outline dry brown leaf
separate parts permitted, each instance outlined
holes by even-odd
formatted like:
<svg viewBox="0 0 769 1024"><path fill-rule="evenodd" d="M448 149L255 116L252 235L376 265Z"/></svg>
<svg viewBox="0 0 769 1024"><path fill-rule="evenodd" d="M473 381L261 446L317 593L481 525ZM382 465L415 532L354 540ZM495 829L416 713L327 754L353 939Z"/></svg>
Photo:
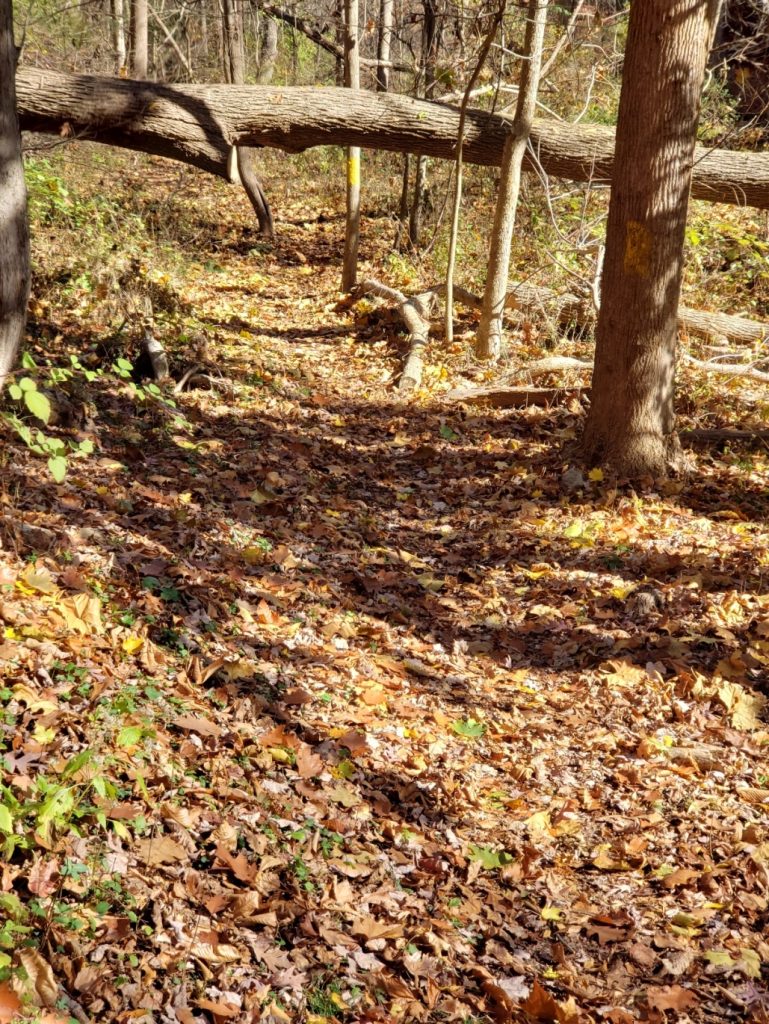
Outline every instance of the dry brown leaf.
<svg viewBox="0 0 769 1024"><path fill-rule="evenodd" d="M140 860L149 866L157 866L163 864L170 864L188 861L190 856L181 844L168 836L142 838L136 841L134 848Z"/></svg>
<svg viewBox="0 0 769 1024"><path fill-rule="evenodd" d="M696 993L690 989L677 985L647 988L647 1000L650 1007L661 1011L670 1010L682 1012L696 1004L698 1000Z"/></svg>
<svg viewBox="0 0 769 1024"><path fill-rule="evenodd" d="M312 752L312 748L308 744L302 743L298 748L296 752L296 767L299 774L302 779L307 779L314 778L321 774L324 770L325 764L322 758L318 755Z"/></svg>
<svg viewBox="0 0 769 1024"><path fill-rule="evenodd" d="M58 889L60 881L60 868L58 860L54 858L46 859L40 858L35 860L30 870L27 881L28 888L34 894L44 898L49 896Z"/></svg>
<svg viewBox="0 0 769 1024"><path fill-rule="evenodd" d="M173 724L179 728L186 731L191 731L205 737L220 738L224 729L208 719L191 715L181 715L173 718Z"/></svg>
<svg viewBox="0 0 769 1024"><path fill-rule="evenodd" d="M535 979L530 995L520 1004L522 1009L532 1018L545 1024L558 1024L562 1019L558 1003L552 995Z"/></svg>
<svg viewBox="0 0 769 1024"><path fill-rule="evenodd" d="M54 1007L59 997L59 987L50 964L46 960L39 951L32 949L22 949L17 952L17 959L26 974L24 979L15 975L12 983L14 990L21 998L29 1001L34 1005L40 1007Z"/></svg>

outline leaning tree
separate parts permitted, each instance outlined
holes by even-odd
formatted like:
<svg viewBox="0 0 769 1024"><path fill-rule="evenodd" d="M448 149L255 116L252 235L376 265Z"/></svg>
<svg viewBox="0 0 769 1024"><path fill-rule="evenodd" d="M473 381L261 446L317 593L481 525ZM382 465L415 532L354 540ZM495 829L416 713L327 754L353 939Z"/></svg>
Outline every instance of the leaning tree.
<svg viewBox="0 0 769 1024"><path fill-rule="evenodd" d="M592 388L592 403L582 440L588 461L607 464L626 477L662 476L676 460L678 440L675 431L674 398L678 303L681 289L686 218L691 185L702 87L708 52L718 14L719 0L635 0L631 5L619 110Z"/></svg>

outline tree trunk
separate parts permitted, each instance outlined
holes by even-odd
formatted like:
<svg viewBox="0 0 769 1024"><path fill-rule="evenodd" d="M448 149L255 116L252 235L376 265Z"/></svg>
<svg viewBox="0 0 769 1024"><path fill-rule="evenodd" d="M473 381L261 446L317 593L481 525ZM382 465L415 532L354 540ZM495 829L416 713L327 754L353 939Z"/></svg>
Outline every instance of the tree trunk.
<svg viewBox="0 0 769 1024"><path fill-rule="evenodd" d="M394 94L379 96L370 92L311 87L304 88L208 85L175 86L102 77L65 74L25 67L17 72L17 102L23 130L78 135L99 142L177 159L226 178L228 149L233 144L273 147L296 153L318 145L353 145L398 152L424 153L442 159L454 160L458 125L457 109ZM536 121L530 139L539 164L549 175L580 181L610 182L613 168L613 132L600 127ZM714 202L769 208L769 154L696 148L692 196ZM499 165L510 121L480 110L467 110L463 161L488 166ZM534 171L527 158L524 166Z"/></svg>
<svg viewBox="0 0 769 1024"><path fill-rule="evenodd" d="M264 21L262 37L262 43L259 62L258 81L260 85L266 85L271 82L274 72L278 51L278 26L274 19L267 17Z"/></svg>
<svg viewBox="0 0 769 1024"><path fill-rule="evenodd" d="M255 149L241 145L236 147L236 163L237 177L243 187L256 214L259 233L268 238L274 238L274 224L271 209L255 168ZM245 64L243 12L238 0L224 0L224 20L229 79L235 86L243 86L245 82ZM230 167L230 177L232 178L232 161Z"/></svg>
<svg viewBox="0 0 769 1024"><path fill-rule="evenodd" d="M0 387L15 366L24 333L30 276L25 184L21 153L21 140L17 115L14 78L16 61L11 0L0 0L0 82L4 83L0 91Z"/></svg>
<svg viewBox="0 0 769 1024"><path fill-rule="evenodd" d="M453 342L454 279L463 185L463 156L464 134L468 103L474 86L482 70L505 12L506 0L503 0L493 17L492 22L476 59L476 64L472 74L466 85L460 108L456 153L455 172L455 186L447 263L445 290L446 294L445 313L445 340L450 346Z"/></svg>
<svg viewBox="0 0 769 1024"><path fill-rule="evenodd" d="M343 292L347 292L356 284L360 226L360 147L350 146L347 151L346 232L341 286ZM360 44L358 26L358 0L345 0L345 86L352 90L360 91Z"/></svg>
<svg viewBox="0 0 769 1024"><path fill-rule="evenodd" d="M245 58L243 32L242 9L237 0L223 0L225 43L228 67L226 68L229 80L232 84L239 85L245 84Z"/></svg>
<svg viewBox="0 0 769 1024"><path fill-rule="evenodd" d="M378 37L377 58L379 63L376 70L377 92L389 92L391 43L393 27L393 14L394 0L380 0L380 15Z"/></svg>
<svg viewBox="0 0 769 1024"><path fill-rule="evenodd" d="M148 0L132 0L132 74L135 79L143 80L148 78L149 28L149 19Z"/></svg>
<svg viewBox="0 0 769 1024"><path fill-rule="evenodd" d="M519 194L523 161L532 128L538 91L548 4L548 0L529 0L522 64L516 110L512 131L505 142L491 242L482 313L476 339L476 354L478 358L497 361L501 355L503 335L503 315L506 301L511 247Z"/></svg>
<svg viewBox="0 0 769 1024"><path fill-rule="evenodd" d="M124 0L112 0L112 31L114 47L116 72L119 74L125 73L127 53L126 45L125 16Z"/></svg>
<svg viewBox="0 0 769 1024"><path fill-rule="evenodd" d="M631 6L617 129L616 166L608 219L601 306L597 327L591 408L585 428L584 451L589 462L610 464L622 476L633 478L664 475L676 453L674 400L677 312L682 277L684 236L701 94L708 50L717 17L718 0L635 0Z"/></svg>

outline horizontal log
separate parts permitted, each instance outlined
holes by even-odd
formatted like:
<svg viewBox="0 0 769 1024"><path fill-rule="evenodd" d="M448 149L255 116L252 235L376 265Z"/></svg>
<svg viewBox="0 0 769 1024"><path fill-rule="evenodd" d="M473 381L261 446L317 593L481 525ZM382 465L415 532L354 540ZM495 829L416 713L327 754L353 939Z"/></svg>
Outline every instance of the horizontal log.
<svg viewBox="0 0 769 1024"><path fill-rule="evenodd" d="M483 387L464 387L453 389L443 396L444 401L488 404L497 408L518 408L530 406L549 406L565 402L590 393L589 389L580 387L557 388L507 387L499 385Z"/></svg>
<svg viewBox="0 0 769 1024"><path fill-rule="evenodd" d="M80 135L96 141L186 161L221 176L230 145L269 146L296 153L317 145L356 146L454 159L460 112L452 106L402 96L332 88L212 85L171 85L93 76L65 74L24 66L17 72L17 101L22 129ZM607 127L540 120L534 124L527 166L557 177L606 184L611 180L615 134ZM710 201L769 208L769 154L697 148L691 195ZM467 111L463 153L465 162L492 166L500 164L504 141L512 126L508 119L476 109Z"/></svg>
<svg viewBox="0 0 769 1024"><path fill-rule="evenodd" d="M597 314L591 302L587 299L567 293L558 293L545 287L513 283L509 286L506 307L530 313L543 313L551 316L561 324L573 323L579 326L590 326L595 323ZM729 314L699 310L684 306L678 306L678 326L696 336L713 337L721 336L733 342L752 345L769 339L769 325ZM467 298L468 305L480 304L480 298L468 293Z"/></svg>

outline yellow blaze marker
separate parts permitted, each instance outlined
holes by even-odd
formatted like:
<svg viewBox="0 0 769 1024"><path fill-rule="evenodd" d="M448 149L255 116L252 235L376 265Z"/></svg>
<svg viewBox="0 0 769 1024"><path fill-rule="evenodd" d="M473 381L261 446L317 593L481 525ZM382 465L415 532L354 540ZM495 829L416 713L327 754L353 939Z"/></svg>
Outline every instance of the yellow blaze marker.
<svg viewBox="0 0 769 1024"><path fill-rule="evenodd" d="M347 163L347 179L350 186L360 186L360 153L356 153L349 156Z"/></svg>

